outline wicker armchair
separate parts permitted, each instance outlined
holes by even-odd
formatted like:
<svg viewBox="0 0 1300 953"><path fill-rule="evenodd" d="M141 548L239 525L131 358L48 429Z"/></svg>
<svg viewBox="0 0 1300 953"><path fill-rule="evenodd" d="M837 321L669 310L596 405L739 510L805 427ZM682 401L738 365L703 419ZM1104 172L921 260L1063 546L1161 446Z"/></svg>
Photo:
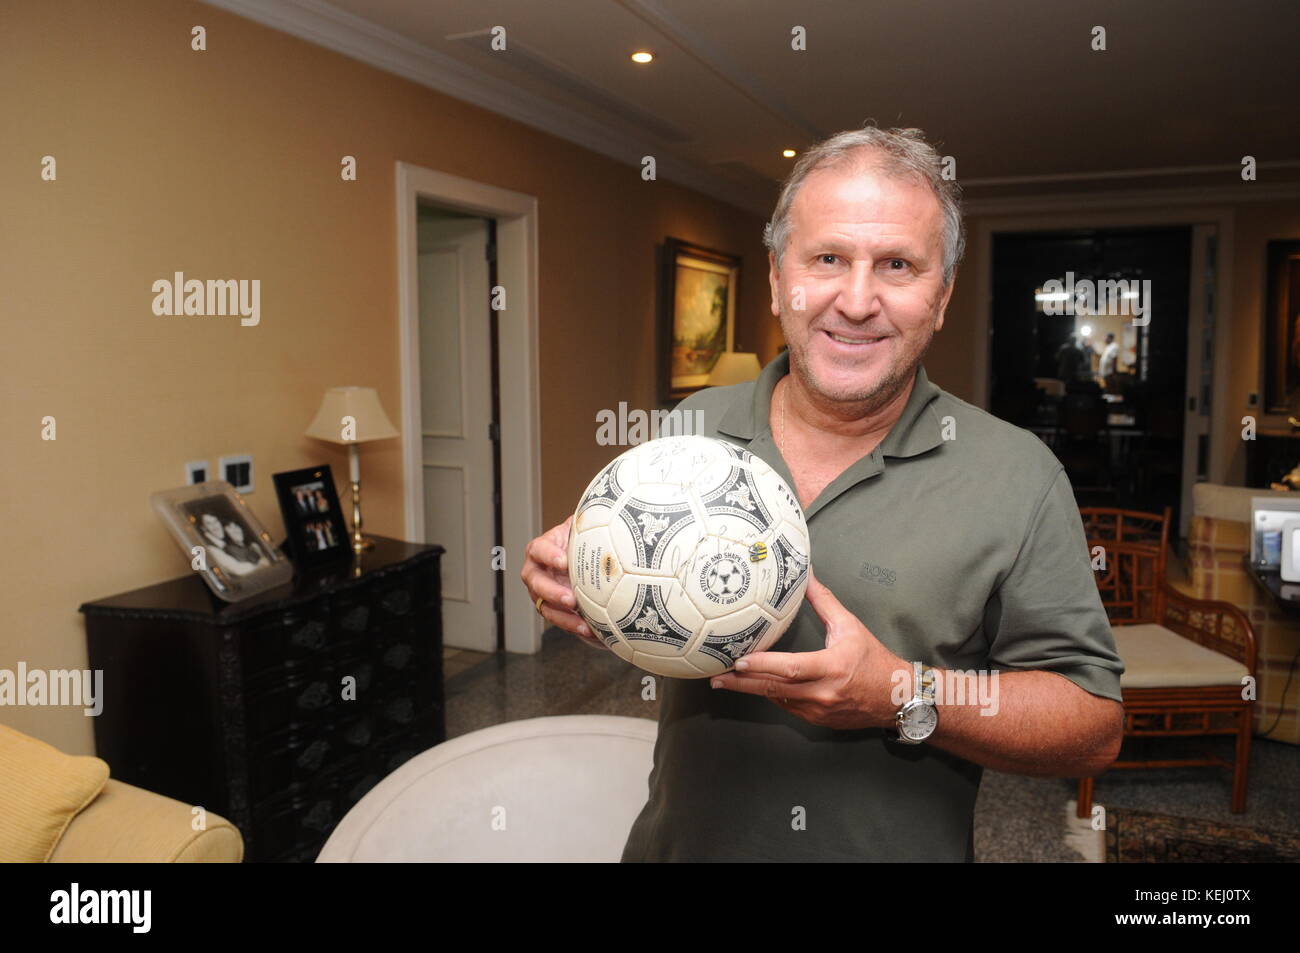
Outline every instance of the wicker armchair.
<svg viewBox="0 0 1300 953"><path fill-rule="evenodd" d="M1126 748L1149 745L1151 739L1236 735L1235 755L1231 762L1207 750L1182 759L1143 752L1143 757L1121 755L1111 768L1153 768L1204 766L1230 768L1233 773L1231 811L1241 813L1245 808L1254 698L1244 699L1243 678L1256 676L1255 634L1245 614L1228 602L1193 599L1170 586L1166 577L1170 508L1159 514L1091 507L1080 509L1089 548L1104 547L1105 567L1096 573L1099 591L1110 618L1118 652L1127 669L1121 679ZM1082 778L1078 785L1078 817L1088 817L1091 812L1094 778Z"/></svg>

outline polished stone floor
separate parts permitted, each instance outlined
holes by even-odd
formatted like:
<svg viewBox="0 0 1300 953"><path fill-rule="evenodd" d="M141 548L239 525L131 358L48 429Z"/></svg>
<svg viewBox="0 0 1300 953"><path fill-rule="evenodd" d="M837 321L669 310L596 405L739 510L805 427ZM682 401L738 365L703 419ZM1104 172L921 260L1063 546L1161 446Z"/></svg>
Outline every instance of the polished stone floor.
<svg viewBox="0 0 1300 953"><path fill-rule="evenodd" d="M554 628L544 635L543 650L534 656L508 655L502 659L478 653L449 650L446 678L448 737L454 737L498 723L548 715L598 713L657 719L658 702L643 698L645 674L607 652L590 647ZM1095 802L1107 808L1123 807L1174 815L1218 820L1230 824L1275 831L1300 832L1300 747L1256 738L1252 746L1248 809L1242 815L1229 812L1230 773L1214 769L1171 769L1109 772L1096 783ZM1076 862L1101 860L1101 838L1088 824L1073 817L1074 781L1057 778L1032 778L986 771L975 809L975 854L978 862ZM1206 739L1204 743L1218 746L1221 756L1231 755L1230 739Z"/></svg>
<svg viewBox="0 0 1300 953"><path fill-rule="evenodd" d="M573 636L553 628L543 635L543 651L531 656L508 654L498 662L495 656L478 653L460 653L477 659L460 658L459 672L453 675L449 665L445 679L448 738L499 723L541 716L590 713L658 719L658 702L643 700L643 679L651 677L605 650L592 648ZM465 661L474 661L469 667L462 667Z"/></svg>

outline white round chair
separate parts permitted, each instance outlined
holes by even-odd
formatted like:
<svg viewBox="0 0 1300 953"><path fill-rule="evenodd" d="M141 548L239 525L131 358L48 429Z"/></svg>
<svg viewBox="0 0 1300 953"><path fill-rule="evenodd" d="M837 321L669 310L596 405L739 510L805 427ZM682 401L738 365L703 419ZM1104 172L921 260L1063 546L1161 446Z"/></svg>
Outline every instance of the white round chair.
<svg viewBox="0 0 1300 953"><path fill-rule="evenodd" d="M618 861L634 820L646 801L657 723L647 719L602 715L549 716L505 723L449 740L412 758L368 792L342 819L317 858L317 862L493 862Z"/></svg>

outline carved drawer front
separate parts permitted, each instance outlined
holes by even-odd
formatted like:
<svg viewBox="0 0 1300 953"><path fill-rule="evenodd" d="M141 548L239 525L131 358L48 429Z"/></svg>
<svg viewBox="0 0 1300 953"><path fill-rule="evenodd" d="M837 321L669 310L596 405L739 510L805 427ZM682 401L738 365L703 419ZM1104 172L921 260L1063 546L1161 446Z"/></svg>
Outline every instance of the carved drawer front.
<svg viewBox="0 0 1300 953"><path fill-rule="evenodd" d="M374 599L369 593L350 593L337 596L331 599L329 621L331 639L338 644L360 644L364 642L377 621L377 615L372 604Z"/></svg>
<svg viewBox="0 0 1300 953"><path fill-rule="evenodd" d="M329 622L318 613L290 611L274 614L269 618L247 628L242 637L245 678L253 679L275 669L286 673L313 671L330 658Z"/></svg>
<svg viewBox="0 0 1300 953"><path fill-rule="evenodd" d="M394 673L403 674L432 668L434 664L434 647L436 635L425 617L417 615L397 623L386 626L377 632L373 644L373 654L380 663L381 680Z"/></svg>
<svg viewBox="0 0 1300 953"><path fill-rule="evenodd" d="M380 623L396 618L406 617L420 607L418 599L421 594L415 581L409 574L398 578L380 581L375 584L370 600L376 611L378 616L374 621Z"/></svg>
<svg viewBox="0 0 1300 953"><path fill-rule="evenodd" d="M321 726L317 731L305 729L274 734L254 746L250 754L249 774L252 799L255 804L282 793L293 787L309 786L321 779L344 755L347 750L341 742L337 727Z"/></svg>
<svg viewBox="0 0 1300 953"><path fill-rule="evenodd" d="M331 723L341 703L341 684L331 670L319 670L311 674L294 674L250 683L245 702L247 714L247 731L250 742L255 742L271 734L317 727Z"/></svg>
<svg viewBox="0 0 1300 953"><path fill-rule="evenodd" d="M408 681L402 684L389 685L374 694L370 707L375 719L376 737L381 741L395 734L402 735L415 731L422 731L433 722L433 716L437 702L434 685L428 681Z"/></svg>
<svg viewBox="0 0 1300 953"><path fill-rule="evenodd" d="M426 661L409 642L400 641L381 645L376 647L374 691L372 697L388 694L391 690L403 688L420 681L428 681L428 673L429 667Z"/></svg>
<svg viewBox="0 0 1300 953"><path fill-rule="evenodd" d="M369 656L350 655L339 659L333 670L334 683L343 708L354 707L367 707L366 702L378 681L378 664Z"/></svg>
<svg viewBox="0 0 1300 953"><path fill-rule="evenodd" d="M369 750L378 736L376 730L376 717L368 709L350 712L345 708L339 718L335 730L335 738L341 758L354 754L363 753Z"/></svg>
<svg viewBox="0 0 1300 953"><path fill-rule="evenodd" d="M253 809L252 828L254 844L295 845L295 851L311 845L321 845L341 819L337 788L330 782L324 782L308 788L292 790L279 797L262 802Z"/></svg>

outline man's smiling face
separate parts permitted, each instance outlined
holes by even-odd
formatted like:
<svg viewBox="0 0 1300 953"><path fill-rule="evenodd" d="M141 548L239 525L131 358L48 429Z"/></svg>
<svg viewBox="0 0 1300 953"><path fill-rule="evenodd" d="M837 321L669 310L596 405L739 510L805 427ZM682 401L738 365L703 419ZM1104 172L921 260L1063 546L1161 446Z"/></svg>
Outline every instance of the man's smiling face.
<svg viewBox="0 0 1300 953"><path fill-rule="evenodd" d="M780 270L770 254L770 278L773 313L778 316L789 351L792 370L813 394L827 401L882 406L910 381L935 332L941 328L952 285L943 286L942 208L925 183L889 176L862 167L856 159L835 167L821 168L807 176L788 213L791 229ZM803 288L804 310L792 310L792 298L797 288Z"/></svg>

